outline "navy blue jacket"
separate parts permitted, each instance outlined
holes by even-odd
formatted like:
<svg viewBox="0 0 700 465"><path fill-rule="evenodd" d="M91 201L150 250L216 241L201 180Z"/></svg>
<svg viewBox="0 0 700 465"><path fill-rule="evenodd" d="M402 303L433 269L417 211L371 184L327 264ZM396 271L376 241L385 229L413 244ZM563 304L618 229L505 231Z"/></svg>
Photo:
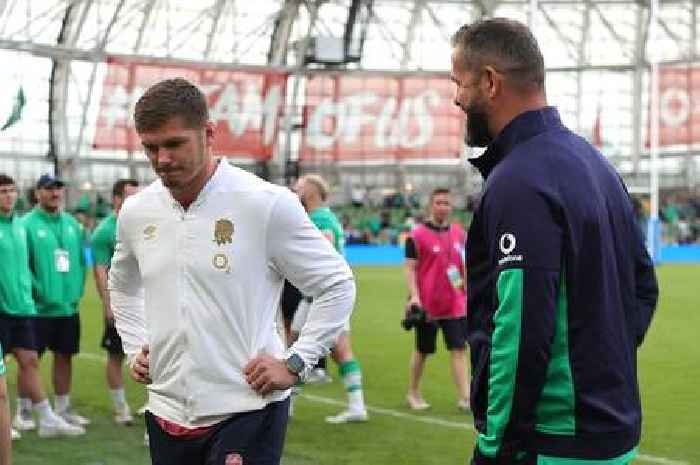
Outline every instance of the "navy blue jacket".
<svg viewBox="0 0 700 465"><path fill-rule="evenodd" d="M629 196L617 172L593 146L564 127L555 108L548 107L519 115L504 128L482 156L472 161L486 180L483 195L472 222L467 241L468 299L468 335L472 366L471 402L478 434L474 460L476 464L534 463L538 455L587 459L609 459L627 453L640 443L641 412L635 356L651 320L659 294L654 269L635 221Z"/></svg>

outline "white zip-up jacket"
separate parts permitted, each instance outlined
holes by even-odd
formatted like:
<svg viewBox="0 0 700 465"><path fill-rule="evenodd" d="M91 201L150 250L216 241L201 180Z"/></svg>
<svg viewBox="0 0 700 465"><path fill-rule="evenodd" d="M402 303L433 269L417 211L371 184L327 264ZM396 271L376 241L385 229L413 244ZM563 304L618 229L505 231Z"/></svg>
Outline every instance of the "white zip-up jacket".
<svg viewBox="0 0 700 465"><path fill-rule="evenodd" d="M288 351L299 354L308 368L328 352L351 314L355 295L354 277L346 262L310 221L296 196L285 188L268 183L221 160L214 174L193 204L185 211L159 180L125 201L118 219L117 243L109 274L109 292L117 328L130 361L148 343L150 347L150 377L148 409L156 415L186 427L211 425L235 413L260 409L269 403L287 398L289 391L279 391L263 397L249 388L242 370L254 356L266 353L283 360L286 356L283 343L276 328L276 318L284 278L288 279L306 295L314 296L313 307L298 340Z"/></svg>

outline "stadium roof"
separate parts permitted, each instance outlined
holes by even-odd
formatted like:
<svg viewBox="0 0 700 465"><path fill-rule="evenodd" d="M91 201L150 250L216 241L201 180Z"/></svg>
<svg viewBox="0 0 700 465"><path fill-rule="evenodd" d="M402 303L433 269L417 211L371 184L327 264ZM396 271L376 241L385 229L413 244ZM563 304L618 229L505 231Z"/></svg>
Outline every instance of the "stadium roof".
<svg viewBox="0 0 700 465"><path fill-rule="evenodd" d="M646 172L646 136L650 58L681 65L695 63L698 45L698 9L695 1L665 1L660 7L655 38L651 42L649 2L612 0L466 1L335 0L331 1L271 0L73 0L0 0L0 58L13 65L1 69L0 118L10 113L21 87L26 101L20 123L0 133L0 169L20 173L29 179L52 167L47 155L53 156L60 168L78 179L104 182L143 164L142 154L123 151L93 151L92 140L108 58L158 63L213 64L222 69L236 69L251 65L298 71L300 53L307 57L305 66L363 70L446 71L449 66L449 37L460 25L484 16L506 16L531 24L542 47L548 72L548 100L559 107L567 124L584 135L599 137L607 154L628 174ZM700 170L694 147L688 144L665 150L662 164L671 184L694 182L693 173ZM320 66L316 54L329 56Z"/></svg>

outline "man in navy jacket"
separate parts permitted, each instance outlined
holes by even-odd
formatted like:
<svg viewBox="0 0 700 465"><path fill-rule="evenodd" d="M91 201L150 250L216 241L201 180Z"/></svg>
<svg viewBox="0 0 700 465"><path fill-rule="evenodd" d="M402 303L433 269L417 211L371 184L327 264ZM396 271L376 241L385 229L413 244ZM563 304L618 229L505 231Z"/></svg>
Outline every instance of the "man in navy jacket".
<svg viewBox="0 0 700 465"><path fill-rule="evenodd" d="M641 409L637 377L636 352L648 328L657 302L658 289L654 270L637 228L629 196L617 172L593 146L564 127L555 108L546 106L543 57L536 41L527 27L513 20L491 19L464 26L453 36L452 79L456 85L455 103L467 114L467 144L487 148L485 154L471 161L486 179L482 199L472 223L467 242L468 335L473 373L471 400L478 435L473 464L559 464L568 458L580 459L582 464L626 464L635 456L641 432Z"/></svg>

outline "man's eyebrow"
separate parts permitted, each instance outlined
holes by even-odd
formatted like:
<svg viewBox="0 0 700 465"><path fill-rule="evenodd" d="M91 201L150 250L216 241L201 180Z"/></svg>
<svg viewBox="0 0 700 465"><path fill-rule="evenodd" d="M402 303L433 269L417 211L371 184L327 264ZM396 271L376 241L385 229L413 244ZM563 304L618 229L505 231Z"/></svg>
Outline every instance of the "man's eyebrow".
<svg viewBox="0 0 700 465"><path fill-rule="evenodd" d="M172 136L157 143L153 142L142 142L143 147L150 147L161 146L172 143L180 142L184 142L189 139L185 136Z"/></svg>

